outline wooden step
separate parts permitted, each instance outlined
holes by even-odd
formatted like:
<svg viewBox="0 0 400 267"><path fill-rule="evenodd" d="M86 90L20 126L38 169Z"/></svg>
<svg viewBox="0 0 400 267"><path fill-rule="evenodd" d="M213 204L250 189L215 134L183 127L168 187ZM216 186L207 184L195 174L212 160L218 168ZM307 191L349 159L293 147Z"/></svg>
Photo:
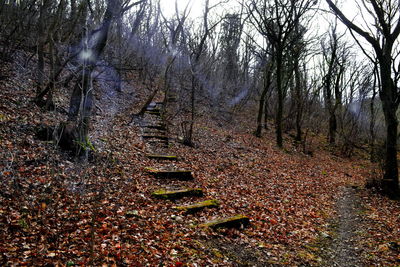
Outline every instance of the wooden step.
<svg viewBox="0 0 400 267"><path fill-rule="evenodd" d="M146 110L145 113L151 115L161 116L161 112L157 111L152 111Z"/></svg>
<svg viewBox="0 0 400 267"><path fill-rule="evenodd" d="M145 143L152 144L162 144L168 146L169 144L168 140L156 140L152 139L154 140L149 140Z"/></svg>
<svg viewBox="0 0 400 267"><path fill-rule="evenodd" d="M146 135L151 135L164 136L168 135L166 134L166 130L149 129L148 129L147 129L143 131L143 134Z"/></svg>
<svg viewBox="0 0 400 267"><path fill-rule="evenodd" d="M167 136L157 135L143 135L142 137L145 139L153 139L164 140L168 140L168 137Z"/></svg>
<svg viewBox="0 0 400 267"><path fill-rule="evenodd" d="M146 112L155 112L161 114L161 109L157 108L153 107L155 108L147 107Z"/></svg>
<svg viewBox="0 0 400 267"><path fill-rule="evenodd" d="M164 130L164 131L166 130L166 126L163 124L155 124L153 125L146 125L142 127L144 128L155 129L160 130Z"/></svg>
<svg viewBox="0 0 400 267"><path fill-rule="evenodd" d="M166 160L176 160L178 159L177 156L172 155L168 155L152 154L146 154L146 157L151 159Z"/></svg>
<svg viewBox="0 0 400 267"><path fill-rule="evenodd" d="M237 215L232 217L219 219L207 222L203 224L199 225L199 227L203 227L216 228L239 228L247 226L250 222L248 217L244 215Z"/></svg>
<svg viewBox="0 0 400 267"><path fill-rule="evenodd" d="M157 178L172 179L176 179L185 181L190 180L194 179L193 178L192 172L189 170L182 170L178 169L174 170L162 170L150 168L146 168L146 171L153 175L153 176Z"/></svg>
<svg viewBox="0 0 400 267"><path fill-rule="evenodd" d="M187 213L193 213L201 210L205 208L215 208L219 206L219 202L217 200L213 199L212 200L208 200L197 203L196 203L189 205L188 205L173 207L178 210L184 211Z"/></svg>
<svg viewBox="0 0 400 267"><path fill-rule="evenodd" d="M199 188L185 188L187 189L171 190L167 190L163 189L155 191L152 194L153 197L163 199L179 199L185 197L191 197L196 196L194 197L199 197L203 196L203 190Z"/></svg>

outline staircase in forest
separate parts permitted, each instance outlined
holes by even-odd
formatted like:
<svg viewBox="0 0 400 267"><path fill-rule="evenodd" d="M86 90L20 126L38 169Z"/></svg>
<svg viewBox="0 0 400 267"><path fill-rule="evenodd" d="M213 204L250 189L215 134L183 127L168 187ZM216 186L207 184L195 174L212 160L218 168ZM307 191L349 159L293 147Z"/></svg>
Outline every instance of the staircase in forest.
<svg viewBox="0 0 400 267"><path fill-rule="evenodd" d="M177 156L168 154L169 140L167 132L167 128L163 114L164 102L151 102L147 107L141 124L143 141L146 143L149 151L146 157L157 162L172 162L181 160ZM146 168L146 172L158 179L164 179L186 181L193 181L195 178L191 170L175 168L173 163L165 165L161 168L150 167ZM170 190L162 188L151 193L153 197L164 201L168 200L172 200L203 197L205 193L202 188L180 188L176 190ZM199 225L199 227L208 227L212 228L229 227L241 227L249 224L249 218L243 215L237 215L235 216L209 221ZM207 208L218 208L220 204L218 200L214 199L209 199L194 203L188 203L184 205L174 207L175 210L192 214Z"/></svg>

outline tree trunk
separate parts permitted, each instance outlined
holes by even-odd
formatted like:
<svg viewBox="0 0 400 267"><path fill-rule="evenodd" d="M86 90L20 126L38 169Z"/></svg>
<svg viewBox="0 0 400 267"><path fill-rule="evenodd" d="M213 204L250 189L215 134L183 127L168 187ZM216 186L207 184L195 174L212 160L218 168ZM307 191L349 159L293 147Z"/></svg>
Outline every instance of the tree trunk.
<svg viewBox="0 0 400 267"><path fill-rule="evenodd" d="M385 166L385 170L383 184L385 190L390 194L399 194L399 181L398 172L397 149L397 134L398 120L396 114L398 106L396 96L397 92L391 77L391 60L390 53L387 57L383 56L379 59L381 75L381 81L382 89L380 93L385 120L386 128L386 145Z"/></svg>
<svg viewBox="0 0 400 267"><path fill-rule="evenodd" d="M191 98L191 119L189 129L188 140L187 145L192 146L193 144L193 133L194 129L195 113L195 91L197 84L196 76L192 75L192 79Z"/></svg>
<svg viewBox="0 0 400 267"><path fill-rule="evenodd" d="M375 148L375 106L376 88L376 83L378 79L377 76L377 74L374 70L374 74L373 93L371 98L370 107L370 124L369 128L370 132L370 160L371 162L375 162L376 161Z"/></svg>
<svg viewBox="0 0 400 267"><path fill-rule="evenodd" d="M257 119L257 127L255 132L255 136L257 137L261 137L262 125L262 121L263 113L265 112L264 107L266 100L265 102L267 92L267 88L264 87L259 101L259 107Z"/></svg>
<svg viewBox="0 0 400 267"><path fill-rule="evenodd" d="M336 139L337 123L336 116L334 110L331 110L329 116L329 135L328 133L329 139L329 144L333 145L334 143L335 145Z"/></svg>
<svg viewBox="0 0 400 267"><path fill-rule="evenodd" d="M277 86L278 100L278 104L275 123L276 125L276 142L278 147L282 148L283 146L282 126L283 112L283 103L284 97L282 85L282 60L283 54L278 52L277 59L276 64L277 62L276 69L276 80Z"/></svg>
<svg viewBox="0 0 400 267"><path fill-rule="evenodd" d="M92 56L82 61L82 68L80 78L76 83L71 97L68 118L61 139L66 144L72 144L72 147L67 149L75 149L79 155L84 155L87 160L88 151L92 148L88 136L91 113L93 105L92 70L93 71L100 56L106 45L108 36L108 31L111 24L111 21L115 12L116 4L115 0L107 0L107 9L104 16L102 24L99 29L91 33L87 38L88 38L84 43L89 44L92 38L94 39L95 43L91 44L91 46L84 47L82 51L91 51Z"/></svg>
<svg viewBox="0 0 400 267"><path fill-rule="evenodd" d="M37 50L37 54L38 58L37 65L37 85L36 94L39 94L41 92L44 81L44 69L45 65L44 60L44 52L46 39L47 39L44 20L46 19L48 6L48 1L43 1L40 7L40 14L38 20L38 29Z"/></svg>
<svg viewBox="0 0 400 267"><path fill-rule="evenodd" d="M268 109L268 103L269 97L270 96L266 97L264 105L264 129L267 130L268 130L268 114L269 116Z"/></svg>
<svg viewBox="0 0 400 267"><path fill-rule="evenodd" d="M384 177L384 186L388 193L393 193L395 194L399 192L398 170L397 153L397 133L398 121L396 115L396 109L392 108L385 112L385 118L387 135L386 144L385 170Z"/></svg>
<svg viewBox="0 0 400 267"><path fill-rule="evenodd" d="M294 72L295 70L295 83L296 103L296 141L301 141L302 139L302 129L303 105L302 101L301 84L301 76L298 58L296 58L295 61Z"/></svg>
<svg viewBox="0 0 400 267"><path fill-rule="evenodd" d="M272 70L273 66L273 61L271 61L271 62L267 64L264 74L264 84L262 93L260 98L258 115L257 120L257 127L255 132L255 136L260 137L261 137L262 127L262 118L264 114L264 128L267 129L267 114L268 116L267 97L268 91L271 85Z"/></svg>

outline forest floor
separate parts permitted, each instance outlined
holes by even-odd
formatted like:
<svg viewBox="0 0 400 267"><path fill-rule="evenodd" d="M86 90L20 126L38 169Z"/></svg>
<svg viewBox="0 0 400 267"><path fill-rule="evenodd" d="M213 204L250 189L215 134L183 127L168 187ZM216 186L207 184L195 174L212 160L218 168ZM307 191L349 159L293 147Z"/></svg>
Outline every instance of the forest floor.
<svg viewBox="0 0 400 267"><path fill-rule="evenodd" d="M55 93L56 112L43 112L31 102L35 86L29 66L8 63L1 66L0 95L0 171L1 182L0 201L0 266L24 265L67 266L81 265L106 266L346 266L398 266L400 262L400 207L398 201L391 200L370 189L365 189L365 184L375 171L373 166L359 154L350 159L335 155L320 135L313 136L312 156L303 154L289 136L285 136L285 150L275 148L272 130L259 139L252 135L251 130L239 130L219 126L204 115L196 124L196 148L187 147L172 139L168 153L177 155L181 160L173 164L177 167L193 170L196 178L192 181L157 180L146 172L146 167L164 165L146 158L147 148L140 135L140 128L130 121L146 95L138 84L125 84L122 93L113 92L109 85L99 82L96 87L96 107L91 134L91 139L95 148L88 162L82 162L62 151L53 142L38 140L36 133L38 128L44 125L56 126L64 118L68 103L69 89L61 88ZM172 201L154 199L151 194L155 189L181 187L199 187L204 189L206 195L199 200L214 198L221 202L220 208L203 210L194 215L177 211L172 207L195 200L190 198ZM197 226L207 220L244 213L251 220L247 228L213 230ZM15 58L17 63L24 59Z"/></svg>

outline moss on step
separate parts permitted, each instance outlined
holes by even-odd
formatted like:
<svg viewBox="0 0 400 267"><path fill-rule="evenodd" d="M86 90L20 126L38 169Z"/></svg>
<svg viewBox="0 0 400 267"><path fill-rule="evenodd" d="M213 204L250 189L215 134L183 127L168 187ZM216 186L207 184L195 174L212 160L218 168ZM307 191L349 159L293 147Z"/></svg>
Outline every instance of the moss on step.
<svg viewBox="0 0 400 267"><path fill-rule="evenodd" d="M177 199L185 197L194 196L203 196L203 190L199 188L185 188L187 189L173 190L167 190L163 189L155 191L152 194L153 197L163 199Z"/></svg>
<svg viewBox="0 0 400 267"><path fill-rule="evenodd" d="M155 159L168 160L176 160L178 159L177 156L171 155L164 155L152 154L148 154L145 156L151 159Z"/></svg>
<svg viewBox="0 0 400 267"><path fill-rule="evenodd" d="M210 221L203 224L199 225L199 227L221 228L239 228L243 226L247 226L249 223L249 219L247 216L243 215L235 215L237 216Z"/></svg>
<svg viewBox="0 0 400 267"><path fill-rule="evenodd" d="M158 178L165 178L183 180L189 180L193 179L193 176L191 171L189 170L178 170L180 169L174 170L162 170L151 168L145 168L145 170L154 176Z"/></svg>
<svg viewBox="0 0 400 267"><path fill-rule="evenodd" d="M197 203L191 205L179 206L175 207L175 209L187 212L188 213L193 213L197 211L201 210L205 208L214 208L219 206L219 202L217 200L213 199L212 200L208 200Z"/></svg>

